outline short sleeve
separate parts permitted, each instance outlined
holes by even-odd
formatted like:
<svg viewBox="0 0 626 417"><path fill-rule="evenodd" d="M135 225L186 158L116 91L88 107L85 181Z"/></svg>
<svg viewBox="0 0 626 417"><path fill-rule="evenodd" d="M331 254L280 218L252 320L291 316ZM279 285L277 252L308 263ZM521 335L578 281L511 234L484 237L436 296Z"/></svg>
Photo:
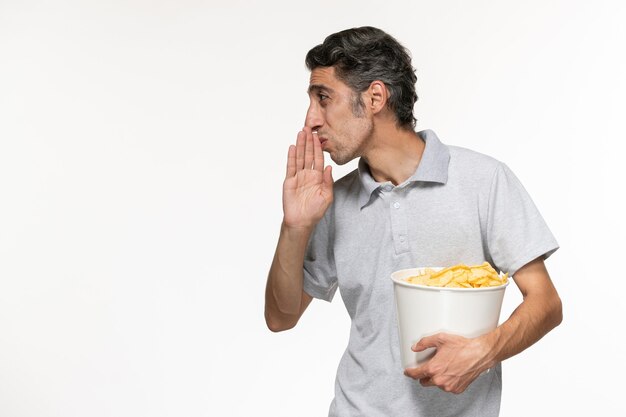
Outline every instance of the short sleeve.
<svg viewBox="0 0 626 417"><path fill-rule="evenodd" d="M487 244L490 255L497 268L512 275L520 268L536 258L541 257L547 258L560 247L526 190L511 170L504 164L500 163L495 171L490 190L488 211L487 230Z"/></svg>
<svg viewBox="0 0 626 417"><path fill-rule="evenodd" d="M331 207L316 226L309 240L304 260L304 279L303 286L306 293L315 298L321 299L330 302L333 298L337 288L337 277L333 253L333 232L330 222Z"/></svg>

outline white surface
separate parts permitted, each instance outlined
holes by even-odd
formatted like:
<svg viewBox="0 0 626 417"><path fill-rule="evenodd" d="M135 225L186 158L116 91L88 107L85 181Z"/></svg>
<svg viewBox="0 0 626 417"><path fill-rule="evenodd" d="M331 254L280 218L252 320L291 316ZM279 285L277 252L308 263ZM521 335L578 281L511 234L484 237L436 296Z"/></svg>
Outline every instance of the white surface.
<svg viewBox="0 0 626 417"><path fill-rule="evenodd" d="M350 322L338 295L332 304L313 302L295 330L271 335L263 321L264 285L281 222L281 189L288 147L304 120L308 74L303 64L305 52L333 31L369 23L389 31L412 51L418 77L418 128L433 128L444 142L482 151L506 162L523 182L563 247L546 262L564 302L564 323L530 349L504 363L502 416L557 415L626 415L621 378L626 372L623 356L626 282L621 274L626 234L623 197L626 75L626 3L621 1L363 1L275 2L177 0L50 1L0 0L0 415L5 416L324 416L331 399L336 368L347 341ZM522 298L513 284L507 290L501 315L506 318ZM355 163L335 169L335 179L355 167Z"/></svg>
<svg viewBox="0 0 626 417"><path fill-rule="evenodd" d="M503 285L495 287L475 288L455 288L433 287L409 284L405 280L410 277L423 274L424 268L412 268L393 272L391 276L393 283L399 332L399 338L403 369L420 365L430 358L434 352L435 348L429 348L420 352L411 351L412 346L424 337L443 332L454 334L466 337L476 337L487 333L497 327L505 291L510 281ZM430 268L436 271L442 267Z"/></svg>

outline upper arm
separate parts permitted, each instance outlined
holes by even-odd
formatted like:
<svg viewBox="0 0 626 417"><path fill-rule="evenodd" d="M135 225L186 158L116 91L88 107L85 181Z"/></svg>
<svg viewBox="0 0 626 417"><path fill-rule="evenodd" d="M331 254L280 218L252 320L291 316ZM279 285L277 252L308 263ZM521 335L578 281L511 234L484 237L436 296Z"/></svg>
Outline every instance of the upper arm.
<svg viewBox="0 0 626 417"><path fill-rule="evenodd" d="M313 297L307 293L303 290L302 293L300 312L298 319L302 316L304 312L312 301Z"/></svg>
<svg viewBox="0 0 626 417"><path fill-rule="evenodd" d="M531 198L518 179L506 165L499 163L494 173L489 193L487 213L485 224L485 234L488 253L496 269L511 273L524 286L542 283L548 285L549 278L542 261L556 251L559 246ZM524 279L529 273L538 277L537 279ZM523 267L527 270L518 274Z"/></svg>
<svg viewBox="0 0 626 417"><path fill-rule="evenodd" d="M539 300L545 303L560 303L560 299L547 270L544 262L543 257L539 257L518 269L513 278L525 299L530 296Z"/></svg>

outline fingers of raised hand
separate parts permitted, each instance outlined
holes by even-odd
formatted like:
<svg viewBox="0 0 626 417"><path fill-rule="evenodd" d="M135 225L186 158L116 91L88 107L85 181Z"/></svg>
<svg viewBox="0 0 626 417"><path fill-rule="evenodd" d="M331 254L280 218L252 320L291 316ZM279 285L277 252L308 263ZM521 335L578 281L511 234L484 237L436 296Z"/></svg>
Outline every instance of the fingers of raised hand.
<svg viewBox="0 0 626 417"><path fill-rule="evenodd" d="M305 146L304 165L304 169L312 169L314 160L314 146L313 135L311 129L306 126L304 130L305 134Z"/></svg>
<svg viewBox="0 0 626 417"><path fill-rule="evenodd" d="M324 170L324 158L322 150L321 145L317 132L312 133L314 149L314 168L320 172Z"/></svg>
<svg viewBox="0 0 626 417"><path fill-rule="evenodd" d="M313 133L310 128L306 127L297 134L296 146L291 145L289 149L287 168L287 177L295 176L297 172L306 169L313 169L323 173L324 169L324 158L319 139L317 133Z"/></svg>
<svg viewBox="0 0 626 417"><path fill-rule="evenodd" d="M290 145L288 153L287 171L286 172L287 177L294 177L297 171L296 166L296 146L292 145Z"/></svg>
<svg viewBox="0 0 626 417"><path fill-rule="evenodd" d="M304 169L305 165L305 152L306 136L304 131L300 131L297 136L296 147L296 170L298 171Z"/></svg>

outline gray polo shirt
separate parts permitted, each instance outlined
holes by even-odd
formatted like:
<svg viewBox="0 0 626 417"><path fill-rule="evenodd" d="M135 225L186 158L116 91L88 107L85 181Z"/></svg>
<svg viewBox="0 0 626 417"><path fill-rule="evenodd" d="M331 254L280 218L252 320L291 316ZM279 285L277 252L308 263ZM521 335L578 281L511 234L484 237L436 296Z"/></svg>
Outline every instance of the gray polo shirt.
<svg viewBox="0 0 626 417"><path fill-rule="evenodd" d="M416 172L405 183L395 186L390 182L376 183L363 159L356 170L335 182L333 203L311 236L304 264L304 290L313 297L331 301L338 287L352 321L348 346L339 364L336 380L335 397L330 406L329 416L434 416L498 416L501 393L501 366L479 377L459 396L433 387L425 388L402 372L391 272L401 269L426 266L491 263L496 269L513 274L521 267L537 257L551 255L559 246L525 189L506 165L492 158L463 148L443 145L432 130L417 133L425 142L425 150Z"/></svg>

